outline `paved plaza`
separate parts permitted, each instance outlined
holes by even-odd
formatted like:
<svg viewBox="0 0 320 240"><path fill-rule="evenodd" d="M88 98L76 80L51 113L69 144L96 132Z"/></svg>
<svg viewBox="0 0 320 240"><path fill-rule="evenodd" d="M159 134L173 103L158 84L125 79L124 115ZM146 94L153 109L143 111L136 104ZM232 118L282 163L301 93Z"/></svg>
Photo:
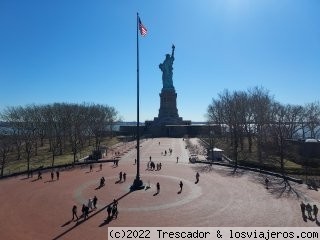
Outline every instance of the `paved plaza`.
<svg viewBox="0 0 320 240"><path fill-rule="evenodd" d="M137 151L133 148L122 156L117 167L112 162L104 163L101 172L97 163L91 173L88 167L61 171L60 180L50 181L50 172L44 173L42 180L37 180L35 175L31 180L21 176L0 181L0 227L1 239L11 240L27 239L107 239L107 227L112 226L166 226L203 227L264 226L277 227L286 226L291 227L302 226L317 227L316 221L304 221L301 216L300 205L301 201L319 205L320 199L320 193L316 191L307 189L305 185L291 183L291 188L281 184L281 180L270 177L270 187L268 191L264 185L265 176L256 173L240 170L234 174L230 168L204 164L189 164L189 153L182 138L159 138L144 140L141 144L141 177L145 185L150 184L151 189L129 192L129 188L135 177L136 167L134 161ZM70 221L72 217L72 206L76 204L78 208L78 215L81 215L81 206L94 196L98 198L97 210L90 212L88 220ZM114 199L118 199L118 204L119 213L118 218L108 222L103 221L107 217L106 206L111 203ZM150 155L155 164L162 162L162 169L158 171L146 170ZM127 173L126 182L116 183L119 178L119 171ZM106 185L98 189L99 181L102 176L106 179ZM199 183L195 185L195 177L197 171L201 174ZM156 195L156 182L160 183L161 189L160 194ZM183 191L179 193L179 181L183 181ZM169 148L173 149L172 155L169 154ZM167 155L163 156L166 149Z"/></svg>

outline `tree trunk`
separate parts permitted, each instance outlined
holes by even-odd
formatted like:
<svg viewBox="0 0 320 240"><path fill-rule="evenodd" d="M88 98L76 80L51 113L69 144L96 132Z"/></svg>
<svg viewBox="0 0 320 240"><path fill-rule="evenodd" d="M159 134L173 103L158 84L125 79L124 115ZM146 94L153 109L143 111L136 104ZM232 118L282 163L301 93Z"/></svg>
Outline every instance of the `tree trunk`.
<svg viewBox="0 0 320 240"><path fill-rule="evenodd" d="M249 153L252 153L252 137L250 133L248 136L248 149Z"/></svg>
<svg viewBox="0 0 320 240"><path fill-rule="evenodd" d="M52 167L54 167L55 157L55 151L53 149L52 154Z"/></svg>
<svg viewBox="0 0 320 240"><path fill-rule="evenodd" d="M1 164L1 177L3 177L3 175L5 164L6 157L5 154L3 154Z"/></svg>
<svg viewBox="0 0 320 240"><path fill-rule="evenodd" d="M30 171L30 154L31 156L30 151L27 151L27 169L28 177L29 179Z"/></svg>
<svg viewBox="0 0 320 240"><path fill-rule="evenodd" d="M35 145L35 153L34 153L36 157L38 154L37 152L38 148L38 144L36 140Z"/></svg>

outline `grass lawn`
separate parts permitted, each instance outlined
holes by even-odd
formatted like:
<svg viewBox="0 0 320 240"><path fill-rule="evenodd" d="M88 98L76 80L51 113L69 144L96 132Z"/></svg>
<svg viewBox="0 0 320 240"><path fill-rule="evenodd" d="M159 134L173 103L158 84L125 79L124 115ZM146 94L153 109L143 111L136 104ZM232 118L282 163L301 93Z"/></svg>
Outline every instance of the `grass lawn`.
<svg viewBox="0 0 320 240"><path fill-rule="evenodd" d="M46 140L43 147L38 146L38 152L37 156L32 155L30 162L30 169L36 169L41 166L47 167L52 165L52 152L49 152L49 144ZM27 171L27 162L23 154L22 155L21 160L17 161L16 158L16 153L11 153L8 157L8 163L4 170L4 176L15 172ZM73 154L71 150L70 146L67 146L62 155L55 156L54 166L59 165L70 163L74 162L73 161ZM87 156L91 153L94 148L92 144L91 146L85 146L77 155L77 160ZM115 137L111 138L106 138L101 141L101 146L105 146L110 147L119 142L119 140Z"/></svg>

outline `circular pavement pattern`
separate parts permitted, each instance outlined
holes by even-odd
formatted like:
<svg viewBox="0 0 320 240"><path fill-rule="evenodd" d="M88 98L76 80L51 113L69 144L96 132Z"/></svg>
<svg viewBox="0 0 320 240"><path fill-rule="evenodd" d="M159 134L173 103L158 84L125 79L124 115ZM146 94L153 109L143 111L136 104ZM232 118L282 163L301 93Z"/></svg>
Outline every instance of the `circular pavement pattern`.
<svg viewBox="0 0 320 240"><path fill-rule="evenodd" d="M172 176L162 175L157 175L157 181L161 182L161 184L165 186L176 185L181 181L183 182L183 191L179 194L179 188L176 192L175 189L166 189L164 193L161 190L159 194L165 194L167 196L165 200L160 202L155 201L155 193L156 185L154 179L155 177L148 175L141 175L142 179L146 178L150 183L150 189L138 191L131 194L137 195L141 195L139 197L143 198L143 205L133 199L132 201L124 201L124 203L121 203L121 211L149 211L160 210L177 207L181 205L186 204L198 198L201 194L201 187L188 180ZM97 188L97 181L88 181L75 189L74 193L74 197L78 204L86 203L93 195L91 190ZM130 187L129 182L125 183L118 184L119 188L115 188L117 192L121 192L124 194L128 192ZM115 182L119 179L115 177L106 178L106 182ZM99 200L99 202L106 203L106 200L103 195ZM99 208L105 207L101 203L96 206ZM132 175L128 176L134 178L134 175ZM149 185L147 182L145 185ZM183 195L179 196L183 192Z"/></svg>
<svg viewBox="0 0 320 240"><path fill-rule="evenodd" d="M161 138L145 140L141 145L141 177L145 184L150 183L151 189L129 192L129 188L135 177L136 167L134 160L136 153L134 148L121 157L118 167L114 167L112 163L105 163L101 172L97 164L91 173L86 167L62 171L59 181L50 181L50 173L43 173L43 180L28 179L23 176L0 180L0 225L1 239L11 240L52 239L106 239L108 226L170 226L217 227L222 226L235 227L262 226L275 227L317 227L316 221L304 221L301 216L300 205L301 200L319 205L320 197L320 192L310 190L304 185L292 184L292 189L283 186L278 179L271 179L270 189L266 190L263 184L264 177L256 173L242 171L232 174L229 168L188 163L188 153L182 139ZM98 197L98 208L90 213L88 220L79 222L71 221L72 215L71 210L73 205L77 205L80 213L82 203L86 203L93 195ZM108 223L104 221L106 217L105 207L114 200L119 199L119 215L117 219ZM150 156L155 163L162 163L162 169L158 171L149 171L145 169ZM120 170L127 173L126 182L117 183ZM103 175L106 179L106 185L98 190L98 182ZM169 148L173 148L173 154L165 156L160 154ZM196 171L200 173L200 180L199 184L194 184ZM154 195L156 191L155 186L158 181L161 186L159 195ZM182 192L178 193L180 179L184 184ZM179 155L179 163L175 162Z"/></svg>

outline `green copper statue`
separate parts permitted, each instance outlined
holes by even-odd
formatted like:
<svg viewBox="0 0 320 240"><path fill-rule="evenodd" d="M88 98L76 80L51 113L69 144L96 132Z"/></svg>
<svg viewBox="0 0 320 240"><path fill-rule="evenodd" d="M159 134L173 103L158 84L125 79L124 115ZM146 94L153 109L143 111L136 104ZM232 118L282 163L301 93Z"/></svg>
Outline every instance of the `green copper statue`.
<svg viewBox="0 0 320 240"><path fill-rule="evenodd" d="M166 57L163 63L159 64L159 68L160 68L162 72L162 76L163 88L167 88L166 89L170 88L174 88L173 83L172 77L173 75L173 69L174 53L175 47L176 46L172 45L172 53L170 57L170 54L166 54Z"/></svg>

